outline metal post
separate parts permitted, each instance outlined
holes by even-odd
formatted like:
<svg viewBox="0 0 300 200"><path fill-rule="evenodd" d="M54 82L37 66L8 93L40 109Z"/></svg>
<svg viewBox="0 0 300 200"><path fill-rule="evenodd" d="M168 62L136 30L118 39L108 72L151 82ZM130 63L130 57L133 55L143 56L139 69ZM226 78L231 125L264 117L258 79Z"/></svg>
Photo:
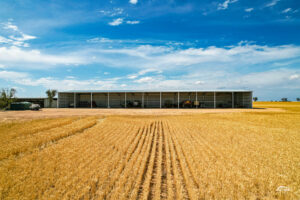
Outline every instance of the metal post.
<svg viewBox="0 0 300 200"><path fill-rule="evenodd" d="M125 102L124 107L127 108L127 100L126 91L125 93Z"/></svg>
<svg viewBox="0 0 300 200"><path fill-rule="evenodd" d="M178 91L178 110L180 106L179 102L180 96L179 98L180 93Z"/></svg>
<svg viewBox="0 0 300 200"><path fill-rule="evenodd" d="M76 93L74 93L74 108L76 108Z"/></svg>
<svg viewBox="0 0 300 200"><path fill-rule="evenodd" d="M91 92L91 108L93 108L92 103L93 99L92 96L93 94Z"/></svg>
<svg viewBox="0 0 300 200"><path fill-rule="evenodd" d="M161 107L161 99L162 101L161 96L161 91L160 94L160 109Z"/></svg>
<svg viewBox="0 0 300 200"><path fill-rule="evenodd" d="M253 91L251 91L251 101L250 99L251 103L251 108L253 108Z"/></svg>
<svg viewBox="0 0 300 200"><path fill-rule="evenodd" d="M107 108L110 108L109 101L109 91L108 93L108 97Z"/></svg>
<svg viewBox="0 0 300 200"><path fill-rule="evenodd" d="M144 108L144 91L142 94L142 108Z"/></svg>
<svg viewBox="0 0 300 200"><path fill-rule="evenodd" d="M59 108L59 94L58 92L57 104L57 108Z"/></svg>
<svg viewBox="0 0 300 200"><path fill-rule="evenodd" d="M196 91L196 100L197 104L196 102L196 108L198 108L198 103L199 105L197 93Z"/></svg>
<svg viewBox="0 0 300 200"><path fill-rule="evenodd" d="M234 108L234 92L232 92L232 108Z"/></svg>
<svg viewBox="0 0 300 200"><path fill-rule="evenodd" d="M216 92L214 92L214 108L216 108Z"/></svg>

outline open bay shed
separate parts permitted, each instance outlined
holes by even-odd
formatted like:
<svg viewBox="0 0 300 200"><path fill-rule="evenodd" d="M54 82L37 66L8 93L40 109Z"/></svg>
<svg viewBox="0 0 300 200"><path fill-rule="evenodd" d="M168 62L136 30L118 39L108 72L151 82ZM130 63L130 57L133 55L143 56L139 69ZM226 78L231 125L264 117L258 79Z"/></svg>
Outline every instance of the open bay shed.
<svg viewBox="0 0 300 200"><path fill-rule="evenodd" d="M121 91L112 90L110 91L72 91L58 92L58 99L57 103L58 108L252 108L252 91L241 90L227 91L157 91L119 90Z"/></svg>

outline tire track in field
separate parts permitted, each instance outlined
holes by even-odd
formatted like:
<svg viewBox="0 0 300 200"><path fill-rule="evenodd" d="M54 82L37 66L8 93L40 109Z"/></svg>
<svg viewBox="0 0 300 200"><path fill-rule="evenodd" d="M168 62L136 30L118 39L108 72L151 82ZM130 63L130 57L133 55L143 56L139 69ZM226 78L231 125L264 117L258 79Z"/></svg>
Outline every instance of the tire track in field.
<svg viewBox="0 0 300 200"><path fill-rule="evenodd" d="M167 180L167 199L175 199L176 195L175 197L176 191L176 187L174 177L173 162L172 164L171 151L169 146L167 130L165 130L165 121L163 121L162 128L163 135L164 139L164 143L166 152L166 164L167 172L166 176Z"/></svg>
<svg viewBox="0 0 300 200"><path fill-rule="evenodd" d="M174 127L170 128L171 130L172 128L173 133L171 138L173 142L175 151L178 158L180 158L179 160L181 172L183 175L185 182L186 186L187 184L187 189L189 193L189 196L193 199L197 198L199 196L198 192L199 188L199 186L195 178L195 174L193 170L191 169L190 162L185 153L183 147L182 143L185 139L186 137L184 133L182 133L180 129L174 129ZM183 136L183 138L178 138L177 134L179 134L179 136ZM184 145L188 145L190 144L186 144Z"/></svg>
<svg viewBox="0 0 300 200"><path fill-rule="evenodd" d="M165 134L163 128L163 123L161 120L160 124L161 130L160 128L162 140L162 144L161 148L162 152L161 172L161 192L160 199L166 199L168 196L168 186L167 179L170 177L167 177L172 175L170 173L168 176L167 161L167 154L166 143Z"/></svg>
<svg viewBox="0 0 300 200"><path fill-rule="evenodd" d="M151 122L147 129L145 133L146 135L146 139L145 144L141 150L142 152L139 156L139 163L140 163L139 167L135 168L135 172L132 172L138 174L132 178L132 183L130 187L128 192L127 192L125 200L126 199L137 199L138 196L140 192L140 187L142 184L144 173L145 170L147 166L146 164L148 155L150 154L150 152L153 134L152 130L153 122Z"/></svg>
<svg viewBox="0 0 300 200"><path fill-rule="evenodd" d="M170 148L170 152L173 168L175 185L176 189L176 199L190 199L189 195L183 174L182 170L181 169L179 159L174 148L174 142L172 139L172 133L170 129L170 127L168 123L166 123L167 130L168 134L168 144Z"/></svg>
<svg viewBox="0 0 300 200"><path fill-rule="evenodd" d="M127 182L123 184L127 186L123 187L121 196L122 197L118 199L134 199L129 197L133 192L136 194L138 193L134 192L135 188L133 187L139 184L135 184L141 180L141 175L140 171L142 171L143 167L144 167L143 162L144 155L147 154L147 148L149 145L150 132L149 131L149 125L148 123L146 130L142 133L143 135L143 141L141 146L139 146L139 149L136 155L135 161L131 163L127 170L128 172Z"/></svg>
<svg viewBox="0 0 300 200"><path fill-rule="evenodd" d="M151 179L150 182L150 187L149 191L150 191L148 195L148 199L158 199L160 198L161 190L161 162L162 164L161 156L162 158L161 151L161 143L162 145L161 136L161 123L159 122L157 122L157 132L156 130L157 137L155 143L156 141L156 145L155 152L154 161Z"/></svg>
<svg viewBox="0 0 300 200"><path fill-rule="evenodd" d="M146 164L142 177L141 185L139 187L139 192L137 198L138 199L147 199L148 197L150 181L152 174L151 175L153 166L152 161L153 163L153 159L154 151L156 148L156 142L155 142L157 135L156 133L157 129L157 122L155 122L154 125L153 129L151 129L151 131L153 134L149 152L146 162Z"/></svg>
<svg viewBox="0 0 300 200"><path fill-rule="evenodd" d="M130 145L126 153L126 157L123 161L119 167L119 169L115 175L114 173L114 179L109 182L111 183L109 186L107 190L107 196L103 197L106 198L111 199L111 196L116 196L120 193L121 187L122 185L123 187L128 178L130 165L134 165L135 162L137 157L134 156L138 154L139 154L142 147L145 141L145 134L143 134L146 130L146 124L144 124L141 128L140 126L135 136L135 137L134 141L130 144L134 145L132 151ZM110 193L114 192L114 194Z"/></svg>
<svg viewBox="0 0 300 200"><path fill-rule="evenodd" d="M139 139L138 134L139 136L139 132L143 129L139 128L135 130L135 134L130 134L134 129L135 127L130 126L128 130L122 135L126 137L124 138L116 136L112 137L112 144L114 144L114 150L118 152L119 152L119 157L115 156L111 159L109 163L112 165L111 168L114 168L114 166L118 166L113 170L110 170L110 165L105 167L110 171L106 180L105 181L108 184L99 184L100 175L99 177L95 171L93 176L98 177L96 181L97 184L92 184L92 188L93 188L89 193L89 198L93 199L97 196L101 196L97 198L99 198L104 199L102 198L107 198L108 190L111 190L113 186L116 182L118 177L123 171L125 167L126 161L131 154L129 153L128 155L128 151L129 152L136 149L137 142ZM130 138L128 144L124 149L118 149L117 144L122 143L126 138L127 140L126 135L131 137ZM98 166L102 165L101 164L101 163L105 163L106 159L102 159L104 160L100 160ZM109 159L109 155L113 155L114 154L108 151L107 150L107 155L108 155L107 159ZM114 132L117 133L121 131L118 127ZM101 193L99 188L98 185L101 186ZM130 130L133 129L132 131ZM120 139L115 139L118 138Z"/></svg>

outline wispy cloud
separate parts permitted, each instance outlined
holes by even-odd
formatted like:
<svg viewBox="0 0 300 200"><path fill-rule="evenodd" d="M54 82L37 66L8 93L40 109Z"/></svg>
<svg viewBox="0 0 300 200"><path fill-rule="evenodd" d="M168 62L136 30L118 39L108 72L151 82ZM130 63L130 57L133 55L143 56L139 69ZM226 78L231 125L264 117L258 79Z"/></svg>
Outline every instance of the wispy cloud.
<svg viewBox="0 0 300 200"><path fill-rule="evenodd" d="M280 0L272 0L272 1L266 4L265 7L272 7L276 5Z"/></svg>
<svg viewBox="0 0 300 200"><path fill-rule="evenodd" d="M139 21L126 21L127 24L139 24L141 22Z"/></svg>
<svg viewBox="0 0 300 200"><path fill-rule="evenodd" d="M7 34L7 36L0 36L0 44L5 44L17 46L29 47L29 44L24 41L26 41L34 39L37 37L26 34L19 30L19 28L11 22L9 21L10 22L2 23L2 28L8 31Z"/></svg>
<svg viewBox="0 0 300 200"><path fill-rule="evenodd" d="M4 27L2 28L7 29L9 29L15 31L19 31L18 27L15 25L11 23L13 22L6 22L8 23L3 23Z"/></svg>
<svg viewBox="0 0 300 200"><path fill-rule="evenodd" d="M228 8L229 4L231 4L236 2L239 0L226 0L222 3L218 4L218 10L224 10Z"/></svg>
<svg viewBox="0 0 300 200"><path fill-rule="evenodd" d="M133 4L137 4L138 2L138 0L129 0L129 3Z"/></svg>
<svg viewBox="0 0 300 200"><path fill-rule="evenodd" d="M4 63L8 66L6 67L15 66L19 66L31 68L39 68L44 69L48 67L48 66L60 64L67 65L73 64L73 65L86 63L83 59L76 56L66 55L65 56L59 55L44 54L37 50L25 50L15 46L11 46L13 47L0 47L0 63Z"/></svg>
<svg viewBox="0 0 300 200"><path fill-rule="evenodd" d="M206 82L202 81L196 81L195 84L198 85L202 85Z"/></svg>
<svg viewBox="0 0 300 200"><path fill-rule="evenodd" d="M292 80L300 79L300 75L296 74L294 74L290 76L289 79Z"/></svg>
<svg viewBox="0 0 300 200"><path fill-rule="evenodd" d="M156 80L152 77L143 77L139 79L134 81L134 82L141 83L151 83L155 81Z"/></svg>
<svg viewBox="0 0 300 200"><path fill-rule="evenodd" d="M115 16L122 15L124 11L124 9L122 8L114 8L111 10L99 10L98 12L103 15L106 16L114 17Z"/></svg>
<svg viewBox="0 0 300 200"><path fill-rule="evenodd" d="M292 9L290 8L286 8L288 9L285 9L281 12L283 13L287 13L292 11Z"/></svg>
<svg viewBox="0 0 300 200"><path fill-rule="evenodd" d="M251 12L255 9L253 8L249 8L245 9L245 12Z"/></svg>
<svg viewBox="0 0 300 200"><path fill-rule="evenodd" d="M128 79L135 79L139 77L149 73L160 74L162 73L162 70L153 68L149 68L147 69L141 70L137 73L128 75Z"/></svg>
<svg viewBox="0 0 300 200"><path fill-rule="evenodd" d="M114 20L113 21L108 23L110 26L118 26L122 24L123 22L123 18L118 18Z"/></svg>
<svg viewBox="0 0 300 200"><path fill-rule="evenodd" d="M246 65L247 66L261 63L276 62L286 59L299 58L300 52L300 47L291 45L273 46L264 46L245 43L247 44L241 44L224 48L211 46L212 47L201 48L175 49L171 47L161 46L143 45L128 48L124 47L101 49L94 50L94 54L98 56L95 62L107 62L111 66L119 67L124 66L138 68L154 68L161 69L180 68L193 65L204 66L209 64L217 66L219 65L238 66ZM118 55L118 60L113 59Z"/></svg>

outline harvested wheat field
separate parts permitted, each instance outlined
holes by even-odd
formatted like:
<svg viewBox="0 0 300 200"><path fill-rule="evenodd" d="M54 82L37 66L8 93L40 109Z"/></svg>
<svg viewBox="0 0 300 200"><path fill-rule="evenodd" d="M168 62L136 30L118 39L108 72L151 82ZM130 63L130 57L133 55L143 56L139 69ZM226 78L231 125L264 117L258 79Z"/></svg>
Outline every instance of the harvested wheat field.
<svg viewBox="0 0 300 200"><path fill-rule="evenodd" d="M176 115L117 115L73 116L25 120L15 120L0 123L0 199L300 199L300 103L269 103L256 103L254 107L269 108L276 108L277 110L268 110L258 109L251 112L208 112L188 114L187 112Z"/></svg>

